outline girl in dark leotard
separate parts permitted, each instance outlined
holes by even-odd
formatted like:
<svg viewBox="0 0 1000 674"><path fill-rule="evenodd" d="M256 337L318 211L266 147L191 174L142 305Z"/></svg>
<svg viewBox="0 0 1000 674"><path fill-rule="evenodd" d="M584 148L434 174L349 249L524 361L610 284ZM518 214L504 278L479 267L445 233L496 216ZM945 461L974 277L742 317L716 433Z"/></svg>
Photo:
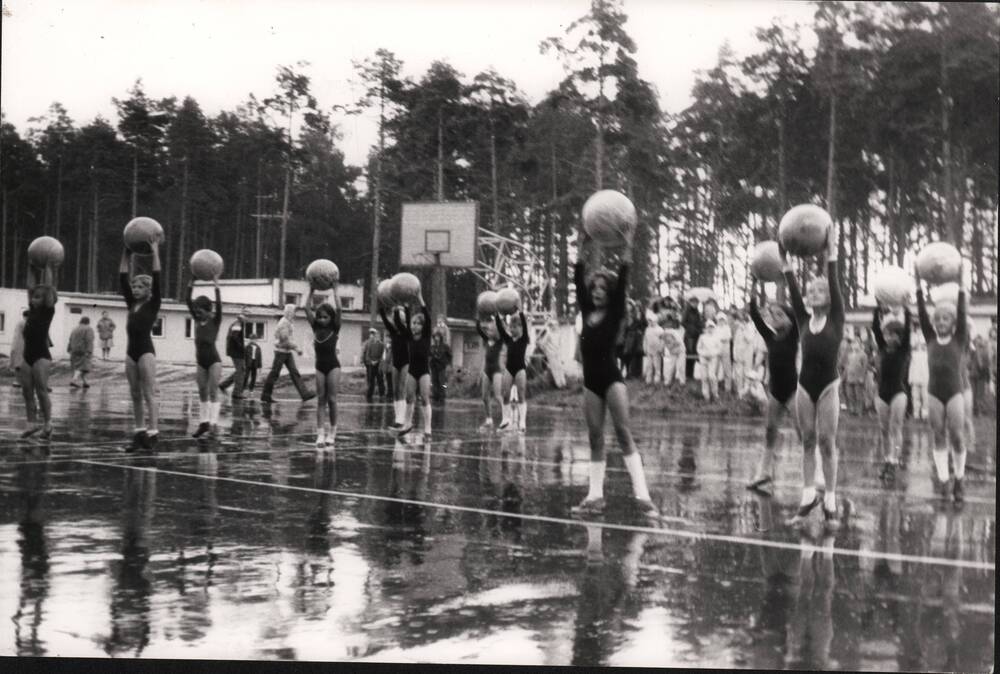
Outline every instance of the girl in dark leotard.
<svg viewBox="0 0 1000 674"><path fill-rule="evenodd" d="M337 346L341 324L341 307L336 283L331 292L332 303L321 303L313 312L311 308L314 289L311 288L305 306L306 315L314 334L316 391L318 399L317 412L317 449L334 445L337 431L337 408L336 397L340 373L340 365L337 353ZM324 414L328 414L328 420L324 422Z"/></svg>
<svg viewBox="0 0 1000 674"><path fill-rule="evenodd" d="M405 308L406 324L400 322L397 315L397 330L408 338L408 354L409 364L406 385L405 414L403 427L399 432L400 438L412 430L416 397L419 396L423 410L424 432L425 437L430 435L432 415L431 400L430 353L431 331L430 314L421 293L417 296L421 311L412 316L409 307Z"/></svg>
<svg viewBox="0 0 1000 674"><path fill-rule="evenodd" d="M526 415L527 411L526 392L526 363L525 358L530 339L525 315L522 310L519 314L519 320L511 320L511 329L509 333L505 328L502 320L499 315L495 316L495 323L502 342L506 345L507 352L506 369L510 377L510 383L506 385L503 398L507 402L506 409L511 410L513 405L510 396L511 391L516 389L518 401L518 419L519 431L524 432L526 428ZM505 422L501 424L500 429L504 430L509 424L512 415L508 411Z"/></svg>
<svg viewBox="0 0 1000 674"><path fill-rule="evenodd" d="M766 307L767 320L756 305L756 292L751 299L749 311L752 321L767 346L767 364L769 377L767 415L764 450L748 488L767 492L773 483L777 441L781 420L786 413L790 413L797 430L797 422L791 406L797 387L796 359L799 339L798 330L792 310L785 305L771 304Z"/></svg>
<svg viewBox="0 0 1000 674"><path fill-rule="evenodd" d="M481 394L485 411L486 419L480 427L480 431L487 431L493 427L493 420L490 405L491 401L495 401L502 411L501 427L505 427L509 422L509 413L503 402L503 379L500 361L504 343L497 332L495 322L491 319L484 325L477 315L476 322L477 331L483 341L484 353L484 367L481 379Z"/></svg>
<svg viewBox="0 0 1000 674"><path fill-rule="evenodd" d="M582 321L580 346L584 383L584 411L587 424L591 451L589 491L584 500L572 509L573 514L595 514L603 512L604 504L603 485L606 464L604 442L605 415L609 411L638 504L643 513L655 517L659 514L649 494L641 460L630 429L628 394L615 360L615 344L621 322L625 316L627 278L632 252L632 241L627 240L621 257L622 261L617 280L605 271L594 272L587 280L584 262L587 247L597 244L581 229L581 246L574 269L574 280Z"/></svg>
<svg viewBox="0 0 1000 674"><path fill-rule="evenodd" d="M880 425L883 456L882 479L891 480L899 464L903 435L903 427L907 402L906 384L909 368L911 351L910 336L911 314L908 308L904 308L904 318L902 323L895 318L883 323L883 308L879 305L873 312L872 331L879 353L878 382L878 394L874 402Z"/></svg>
<svg viewBox="0 0 1000 674"><path fill-rule="evenodd" d="M382 321L390 338L390 342L392 361L393 398L394 420L393 427L402 429L406 410L405 394L409 360L408 351L408 340L405 334L400 333L396 326L399 322L399 317L403 310L401 306L392 307L393 321L386 315L384 307L380 307L379 312Z"/></svg>
<svg viewBox="0 0 1000 674"><path fill-rule="evenodd" d="M155 390L156 360L151 334L161 305L159 241L151 243L152 261L152 274L129 277L131 252L127 247L123 249L119 272L121 292L128 308L128 317L126 326L127 346L125 368L133 405L133 415L135 426L131 451L143 447L149 449L155 446L158 435L158 403ZM145 422L144 403L149 415L148 427Z"/></svg>
<svg viewBox="0 0 1000 674"><path fill-rule="evenodd" d="M837 361L844 325L844 309L838 279L836 223L828 227L826 251L827 277L816 277L809 283L804 303L783 246L779 246L786 283L789 290L799 332L802 357L796 396L796 414L803 444L803 491L799 509L791 523L796 524L803 520L813 508L822 502L825 524L832 529L838 527L835 489L837 482L838 456L836 441L840 407ZM824 495L820 498L814 483L817 445L819 449L825 486ZM811 316L806 307L807 303L812 310Z"/></svg>
<svg viewBox="0 0 1000 674"><path fill-rule="evenodd" d="M923 292L918 274L917 279L917 303L920 326L926 342L929 368L928 395L928 411L935 443L932 453L942 497L947 497L949 490L948 445L950 440L955 479L951 490L956 503L964 500L963 483L967 453L965 445L965 405L961 371L965 364L968 335L965 290L960 288L957 307L949 302L936 303L932 320L927 313Z"/></svg>
<svg viewBox="0 0 1000 674"><path fill-rule="evenodd" d="M49 264L44 268L36 268L29 262L27 277L28 308L23 329L23 364L19 370L22 393L26 403L27 419L30 426L21 436L28 437L41 430L41 438L48 439L52 435L51 412L51 402L48 389L48 382L52 360L49 348L49 328L53 319L58 298L55 288L53 267ZM35 395L42 414L43 426L37 426Z"/></svg>
<svg viewBox="0 0 1000 674"><path fill-rule="evenodd" d="M206 296L202 295L192 300L193 288L193 279L189 284L186 298L186 302L193 320L193 335L196 353L196 374L200 403L200 423L192 437L198 438L216 429L221 405L217 398L218 387L221 375L221 361L216 345L217 338L222 318L222 306L220 290L217 279L213 279L215 296L214 309L212 301Z"/></svg>

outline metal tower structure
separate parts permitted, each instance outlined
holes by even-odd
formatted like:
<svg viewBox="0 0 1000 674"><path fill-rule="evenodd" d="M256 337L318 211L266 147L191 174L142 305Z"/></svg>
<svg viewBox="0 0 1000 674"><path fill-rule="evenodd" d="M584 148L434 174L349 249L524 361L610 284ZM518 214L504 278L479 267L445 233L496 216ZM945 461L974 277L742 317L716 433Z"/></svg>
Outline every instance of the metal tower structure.
<svg viewBox="0 0 1000 674"><path fill-rule="evenodd" d="M523 310L528 317L536 320L546 318L551 312L551 280L547 274L545 265L527 245L513 238L501 235L480 226L478 233L478 246L476 266L469 270L493 289L512 287L519 291L523 299L524 305Z"/></svg>

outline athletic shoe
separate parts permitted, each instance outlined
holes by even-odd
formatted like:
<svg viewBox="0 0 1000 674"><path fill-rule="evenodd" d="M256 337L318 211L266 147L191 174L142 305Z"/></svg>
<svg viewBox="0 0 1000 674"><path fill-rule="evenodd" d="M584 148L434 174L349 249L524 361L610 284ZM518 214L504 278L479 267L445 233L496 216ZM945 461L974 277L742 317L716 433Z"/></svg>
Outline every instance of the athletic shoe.
<svg viewBox="0 0 1000 674"><path fill-rule="evenodd" d="M821 496L818 493L815 498L808 504L800 506L794 516L788 520L788 524L792 526L796 525L804 521L815 507L821 504L822 500Z"/></svg>
<svg viewBox="0 0 1000 674"><path fill-rule="evenodd" d="M964 495L963 480L955 477L953 488L953 497L956 504L962 504L964 501Z"/></svg>
<svg viewBox="0 0 1000 674"><path fill-rule="evenodd" d="M839 529L841 523L838 518L836 511L827 510L824 505L823 512L825 530L832 531Z"/></svg>
<svg viewBox="0 0 1000 674"><path fill-rule="evenodd" d="M158 437L158 433L151 434L147 433L144 436L144 448L150 450L154 449L157 443Z"/></svg>
<svg viewBox="0 0 1000 674"><path fill-rule="evenodd" d="M147 435L145 431L137 431L133 436L132 442L131 446L126 450L129 452L133 452L144 447L146 443L146 435Z"/></svg>
<svg viewBox="0 0 1000 674"><path fill-rule="evenodd" d="M659 518L660 514L659 510L651 500L643 499L636 499L636 503L642 515L653 518Z"/></svg>
<svg viewBox="0 0 1000 674"><path fill-rule="evenodd" d="M192 435L193 438L199 438L207 433L209 433L211 429L210 422L201 422L198 427L196 431Z"/></svg>
<svg viewBox="0 0 1000 674"><path fill-rule="evenodd" d="M773 478L770 476L765 476L752 481L746 485L746 489L763 493L770 495L773 483Z"/></svg>
<svg viewBox="0 0 1000 674"><path fill-rule="evenodd" d="M44 430L39 434L39 438L43 440L47 440L51 438L53 432L51 428L49 429Z"/></svg>
<svg viewBox="0 0 1000 674"><path fill-rule="evenodd" d="M605 503L605 498L587 499L586 498L577 505L571 508L571 514L576 515L598 515L603 514Z"/></svg>
<svg viewBox="0 0 1000 674"><path fill-rule="evenodd" d="M310 392L306 394L306 395L302 397L302 402L306 402L315 398L317 394L313 392Z"/></svg>
<svg viewBox="0 0 1000 674"><path fill-rule="evenodd" d="M414 429L411 423L410 425L402 426L397 432L397 437L402 437L406 435Z"/></svg>
<svg viewBox="0 0 1000 674"><path fill-rule="evenodd" d="M32 436L41 430L41 427L35 427L22 432L20 438L28 438Z"/></svg>
<svg viewBox="0 0 1000 674"><path fill-rule="evenodd" d="M492 430L493 426L492 420L488 420L479 426L479 433L484 433L488 432Z"/></svg>
<svg viewBox="0 0 1000 674"><path fill-rule="evenodd" d="M507 429L509 427L511 423L509 419L505 419L503 420L502 420L498 427L498 430L502 431Z"/></svg>
<svg viewBox="0 0 1000 674"><path fill-rule="evenodd" d="M274 402L272 398L269 396L261 396L260 401L261 403L270 404Z"/></svg>
<svg viewBox="0 0 1000 674"><path fill-rule="evenodd" d="M325 434L319 433L316 440L315 444L316 448L325 448L327 445Z"/></svg>
<svg viewBox="0 0 1000 674"><path fill-rule="evenodd" d="M950 479L938 483L938 490L940 495L943 500L948 500L952 490L950 488Z"/></svg>
<svg viewBox="0 0 1000 674"><path fill-rule="evenodd" d="M79 388L79 386L76 382L71 380L68 385L72 388Z"/></svg>
<svg viewBox="0 0 1000 674"><path fill-rule="evenodd" d="M86 389L90 388L90 387L89 383L85 382L82 384L82 388Z"/></svg>

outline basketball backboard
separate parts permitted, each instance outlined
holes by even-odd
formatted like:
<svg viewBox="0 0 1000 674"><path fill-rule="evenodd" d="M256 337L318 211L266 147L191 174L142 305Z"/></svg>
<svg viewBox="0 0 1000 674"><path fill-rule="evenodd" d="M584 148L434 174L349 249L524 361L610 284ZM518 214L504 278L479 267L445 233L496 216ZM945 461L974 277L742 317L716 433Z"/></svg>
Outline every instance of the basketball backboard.
<svg viewBox="0 0 1000 674"><path fill-rule="evenodd" d="M439 264L444 267L466 268L475 266L478 247L478 201L462 202L439 202L407 203L402 205L400 267L425 267Z"/></svg>

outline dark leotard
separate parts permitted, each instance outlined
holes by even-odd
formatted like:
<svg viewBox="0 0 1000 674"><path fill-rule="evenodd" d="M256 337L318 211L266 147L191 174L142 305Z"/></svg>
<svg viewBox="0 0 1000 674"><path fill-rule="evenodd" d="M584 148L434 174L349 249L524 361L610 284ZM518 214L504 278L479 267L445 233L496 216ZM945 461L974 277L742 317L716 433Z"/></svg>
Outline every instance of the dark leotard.
<svg viewBox="0 0 1000 674"><path fill-rule="evenodd" d="M873 313L872 331L879 351L878 390L879 398L888 405L898 393L904 392L908 375L911 352L910 335L911 316L908 308L904 309L905 315L904 321L903 336L899 344L894 351L889 352L882 331L880 311L877 307Z"/></svg>
<svg viewBox="0 0 1000 674"><path fill-rule="evenodd" d="M337 346L341 324L339 312L335 312L334 317L329 326L324 328L317 325L314 319L310 323L314 333L315 369L325 375L337 368L341 367L337 353Z"/></svg>
<svg viewBox="0 0 1000 674"><path fill-rule="evenodd" d="M492 340L482 327L481 323L477 317L476 322L477 330L483 341L485 351L484 366L484 372L488 380L492 379L494 375L500 371L500 354L504 344L501 339Z"/></svg>
<svg viewBox="0 0 1000 674"><path fill-rule="evenodd" d="M147 353L155 354L155 350L152 342L151 331L156 321L161 302L160 285L160 273L154 270L151 275L152 279L151 293L148 299L136 307L136 301L131 290L129 274L120 272L120 284L123 297L129 310L126 326L127 340L127 357L137 363L142 356Z"/></svg>
<svg viewBox="0 0 1000 674"><path fill-rule="evenodd" d="M798 329L793 316L791 326L784 336L779 338L772 328L763 320L756 303L756 299L752 297L750 305L750 316L756 328L766 344L769 379L769 393L782 404L787 404L797 390L796 358L799 338Z"/></svg>
<svg viewBox="0 0 1000 674"><path fill-rule="evenodd" d="M49 329L55 313L55 307L39 306L31 306L28 310L22 333L23 337L23 359L30 368L39 359L45 359L52 360L49 348Z"/></svg>
<svg viewBox="0 0 1000 674"><path fill-rule="evenodd" d="M518 372L526 369L526 364L525 360L526 350L530 340L525 316L523 312L519 312L522 329L522 334L520 338L515 340L507 332L499 316L495 316L497 328L502 341L507 347L507 351L506 370L514 377Z"/></svg>
<svg viewBox="0 0 1000 674"><path fill-rule="evenodd" d="M954 395L962 393L963 389L961 371L965 364L965 354L968 335L966 316L966 300L964 290L960 290L958 297L957 314L954 333L946 344L940 344L927 313L922 290L917 289L917 302L920 327L926 342L929 371L928 394L946 405Z"/></svg>
<svg viewBox="0 0 1000 674"><path fill-rule="evenodd" d="M809 327L810 316L806 310L794 275L786 270L785 277L790 293L799 333L802 350L801 370L799 376L799 383L815 404L824 390L839 377L837 364L840 345L842 340L845 316L843 303L839 285L837 262L832 260L828 262L828 278L830 303L825 325L819 333L813 334Z"/></svg>
<svg viewBox="0 0 1000 674"><path fill-rule="evenodd" d="M215 288L215 304L214 315L208 320L202 323L197 319L192 301L193 286L189 286L186 301L194 323L194 339L196 351L196 361L198 366L208 370L213 364L222 362L216 346L217 337L222 318L222 307L220 291L218 287Z"/></svg>
<svg viewBox="0 0 1000 674"><path fill-rule="evenodd" d="M392 361L393 368L399 370L407 366L409 362L408 347L408 339L405 334L401 334L393 323L386 315L384 309L380 308L379 313L388 334L390 338ZM395 319L396 313L394 310L393 314Z"/></svg>
<svg viewBox="0 0 1000 674"><path fill-rule="evenodd" d="M585 387L603 399L611 385L623 380L615 358L615 346L620 326L625 314L625 289L627 284L628 264L621 264L617 284L613 290L609 289L608 301L603 319L595 325L591 325L588 320L589 315L595 310L586 284L584 264L578 260L574 267L574 278L578 303L582 317L582 329L580 337L580 350Z"/></svg>
<svg viewBox="0 0 1000 674"><path fill-rule="evenodd" d="M424 318L424 324L420 338L415 339L409 327L411 316L409 308L406 309L406 326L400 323L397 316L396 329L406 337L408 347L409 373L415 380L419 381L421 377L430 373L430 345L431 341L430 314L427 306L422 306L421 311Z"/></svg>

